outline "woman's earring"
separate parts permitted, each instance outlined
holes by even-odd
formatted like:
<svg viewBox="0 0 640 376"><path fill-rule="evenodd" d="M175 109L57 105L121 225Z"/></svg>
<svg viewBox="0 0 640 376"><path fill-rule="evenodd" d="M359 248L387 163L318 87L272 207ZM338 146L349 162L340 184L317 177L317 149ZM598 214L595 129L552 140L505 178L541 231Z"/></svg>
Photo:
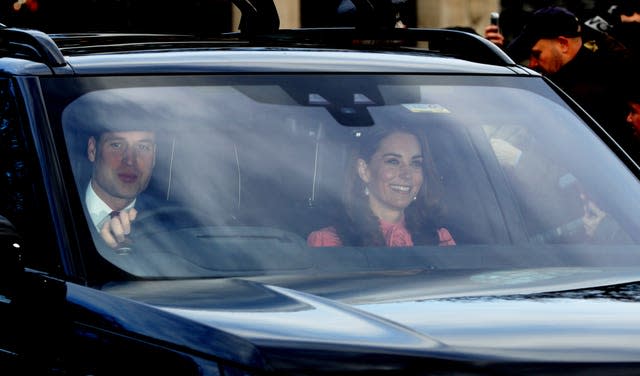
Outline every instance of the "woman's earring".
<svg viewBox="0 0 640 376"><path fill-rule="evenodd" d="M365 196L369 196L370 193L368 188L369 187L365 186L364 191Z"/></svg>
<svg viewBox="0 0 640 376"><path fill-rule="evenodd" d="M417 200L417 196L414 196L413 199L413 201Z"/></svg>

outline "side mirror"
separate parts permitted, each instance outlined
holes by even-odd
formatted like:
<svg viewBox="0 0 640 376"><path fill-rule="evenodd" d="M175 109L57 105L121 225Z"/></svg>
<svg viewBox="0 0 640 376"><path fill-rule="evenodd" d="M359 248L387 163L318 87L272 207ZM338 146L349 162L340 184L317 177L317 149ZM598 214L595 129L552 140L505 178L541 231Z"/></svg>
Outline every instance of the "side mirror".
<svg viewBox="0 0 640 376"><path fill-rule="evenodd" d="M6 218L0 215L0 294L6 295L10 295L14 289L16 281L24 270L23 259L23 242L12 223Z"/></svg>

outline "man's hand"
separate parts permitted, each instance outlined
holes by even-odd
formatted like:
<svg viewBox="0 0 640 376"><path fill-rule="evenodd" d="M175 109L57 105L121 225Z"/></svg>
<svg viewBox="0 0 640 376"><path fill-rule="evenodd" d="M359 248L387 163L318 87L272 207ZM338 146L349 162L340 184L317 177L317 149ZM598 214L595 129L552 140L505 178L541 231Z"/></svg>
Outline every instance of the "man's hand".
<svg viewBox="0 0 640 376"><path fill-rule="evenodd" d="M593 237L598 227L602 221L606 217L606 213L599 208L595 203L583 195L580 195L584 202L584 214L582 218L586 234L590 237Z"/></svg>
<svg viewBox="0 0 640 376"><path fill-rule="evenodd" d="M135 208L130 208L132 209L120 211L119 215L113 217L104 222L104 223L100 229L100 235L110 248L116 249L128 243L127 235L129 235L131 231L131 225L137 216L137 212Z"/></svg>
<svg viewBox="0 0 640 376"><path fill-rule="evenodd" d="M518 163L522 154L522 151L508 142L502 139L498 138L491 138L490 142L496 156L501 165L506 166L515 167Z"/></svg>
<svg viewBox="0 0 640 376"><path fill-rule="evenodd" d="M485 27L484 32L484 37L499 47L504 47L504 36L500 33L499 28L497 25L489 25Z"/></svg>

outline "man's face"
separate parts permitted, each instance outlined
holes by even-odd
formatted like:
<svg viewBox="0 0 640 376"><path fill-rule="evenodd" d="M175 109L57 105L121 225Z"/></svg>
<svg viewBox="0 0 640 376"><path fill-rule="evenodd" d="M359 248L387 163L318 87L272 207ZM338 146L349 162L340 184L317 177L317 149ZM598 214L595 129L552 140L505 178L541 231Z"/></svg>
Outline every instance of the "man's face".
<svg viewBox="0 0 640 376"><path fill-rule="evenodd" d="M634 135L638 138L640 138L640 102L628 102L629 107L629 111L626 119L628 123L633 127Z"/></svg>
<svg viewBox="0 0 640 376"><path fill-rule="evenodd" d="M620 17L621 22L625 23L626 22L640 22L640 13L636 11L637 12L631 12L628 14L621 14Z"/></svg>
<svg viewBox="0 0 640 376"><path fill-rule="evenodd" d="M88 142L88 158L94 164L92 180L92 186L98 196L114 209L120 209L124 207L134 199L146 188L149 182L155 162L156 146L154 133L147 131L128 131L124 132L105 132L97 140L92 136Z"/></svg>
<svg viewBox="0 0 640 376"><path fill-rule="evenodd" d="M552 75L558 72L563 65L565 64L562 49L562 45L560 39L540 39L531 49L529 60L529 67L545 75Z"/></svg>

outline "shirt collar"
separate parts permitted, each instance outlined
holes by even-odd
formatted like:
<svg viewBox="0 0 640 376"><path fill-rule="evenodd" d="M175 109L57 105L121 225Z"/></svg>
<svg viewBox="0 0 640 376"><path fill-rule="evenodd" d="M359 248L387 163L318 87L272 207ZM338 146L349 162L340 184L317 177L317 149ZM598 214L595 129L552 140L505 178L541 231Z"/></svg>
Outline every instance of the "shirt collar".
<svg viewBox="0 0 640 376"><path fill-rule="evenodd" d="M100 223L113 211L95 192L92 187L91 181L89 183L85 195L85 203L93 224L99 229ZM135 198L125 209L129 209L134 207L136 200Z"/></svg>

